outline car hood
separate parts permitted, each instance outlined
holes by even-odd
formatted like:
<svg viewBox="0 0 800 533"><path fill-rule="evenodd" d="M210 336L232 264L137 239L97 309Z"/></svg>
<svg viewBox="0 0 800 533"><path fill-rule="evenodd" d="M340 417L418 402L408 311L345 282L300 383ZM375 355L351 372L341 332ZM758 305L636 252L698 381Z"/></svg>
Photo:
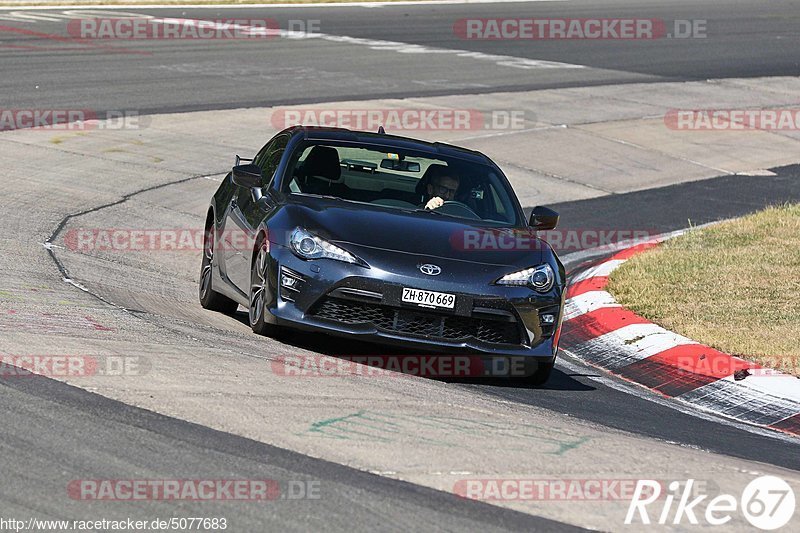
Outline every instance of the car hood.
<svg viewBox="0 0 800 533"><path fill-rule="evenodd" d="M270 228L280 226L287 237L293 228L299 226L347 249L348 244L375 249L381 249L418 255L432 258L436 257L487 264L519 266L523 268L543 262L544 253L552 254L548 245L524 229L499 228L472 223L468 220L427 212L411 212L315 197L305 197L288 201L279 216L269 224Z"/></svg>

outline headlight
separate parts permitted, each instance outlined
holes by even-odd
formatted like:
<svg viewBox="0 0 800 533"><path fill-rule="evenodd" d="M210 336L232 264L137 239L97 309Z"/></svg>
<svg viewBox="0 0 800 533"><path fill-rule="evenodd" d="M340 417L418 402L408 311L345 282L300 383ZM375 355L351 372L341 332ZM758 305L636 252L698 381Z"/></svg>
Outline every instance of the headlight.
<svg viewBox="0 0 800 533"><path fill-rule="evenodd" d="M555 277L553 269L547 264L543 264L538 266L508 274L499 279L496 283L501 285L524 286L529 286L538 292L547 292L552 289L554 283Z"/></svg>
<svg viewBox="0 0 800 533"><path fill-rule="evenodd" d="M314 259L327 258L357 264L363 263L353 255L345 250L321 238L310 233L302 228L298 227L291 233L290 245L295 254L305 259Z"/></svg>

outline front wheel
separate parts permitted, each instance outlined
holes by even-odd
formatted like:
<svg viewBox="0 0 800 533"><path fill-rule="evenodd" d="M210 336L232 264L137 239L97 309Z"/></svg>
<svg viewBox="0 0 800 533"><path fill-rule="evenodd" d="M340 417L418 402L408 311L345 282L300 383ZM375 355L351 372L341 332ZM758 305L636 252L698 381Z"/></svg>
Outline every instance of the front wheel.
<svg viewBox="0 0 800 533"><path fill-rule="evenodd" d="M266 308L268 285L267 281L268 277L269 255L268 247L266 241L261 240L256 247L256 255L251 270L251 277L249 301L249 323L253 331L260 335L269 335L275 333L276 327L265 321Z"/></svg>
<svg viewBox="0 0 800 533"><path fill-rule="evenodd" d="M227 314L233 314L238 307L238 303L223 295L213 290L212 284L213 278L213 259L215 247L214 244L214 232L213 227L207 228L204 237L204 245L199 284L199 299L202 307L206 309L221 312Z"/></svg>

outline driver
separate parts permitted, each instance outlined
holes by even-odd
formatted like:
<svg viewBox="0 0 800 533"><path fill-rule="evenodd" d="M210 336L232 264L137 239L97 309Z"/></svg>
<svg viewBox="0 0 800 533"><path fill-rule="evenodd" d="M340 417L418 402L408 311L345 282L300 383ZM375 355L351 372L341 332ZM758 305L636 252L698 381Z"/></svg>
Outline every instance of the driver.
<svg viewBox="0 0 800 533"><path fill-rule="evenodd" d="M435 173L431 178L426 189L428 199L424 207L431 210L442 206L445 201L453 201L458 190L460 181L458 176L454 174L448 168L442 168L441 171Z"/></svg>

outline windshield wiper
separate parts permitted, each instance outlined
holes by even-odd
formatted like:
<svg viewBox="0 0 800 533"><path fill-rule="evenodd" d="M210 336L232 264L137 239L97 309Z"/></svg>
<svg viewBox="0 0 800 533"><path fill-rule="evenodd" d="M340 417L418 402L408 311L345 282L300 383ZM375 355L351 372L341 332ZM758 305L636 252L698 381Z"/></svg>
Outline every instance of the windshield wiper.
<svg viewBox="0 0 800 533"><path fill-rule="evenodd" d="M344 200L340 197L331 195L327 195L311 193L302 193L308 195L320 198L338 200Z"/></svg>

